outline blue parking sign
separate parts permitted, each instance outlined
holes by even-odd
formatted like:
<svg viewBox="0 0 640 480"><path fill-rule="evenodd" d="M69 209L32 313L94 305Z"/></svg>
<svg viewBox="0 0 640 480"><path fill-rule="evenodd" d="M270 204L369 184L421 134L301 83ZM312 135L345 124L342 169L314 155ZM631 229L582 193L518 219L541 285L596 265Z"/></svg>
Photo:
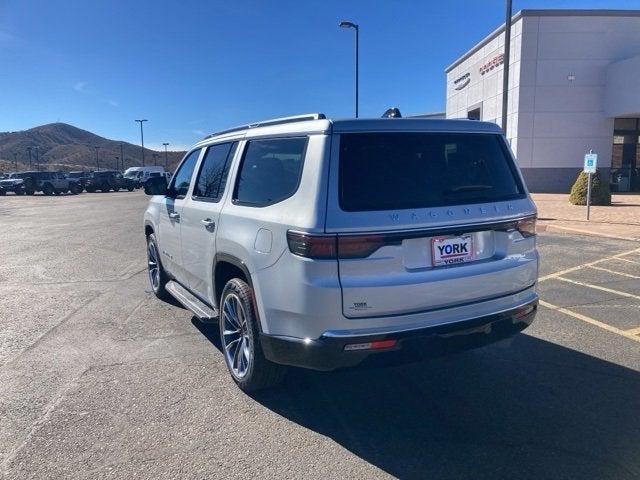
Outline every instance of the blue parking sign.
<svg viewBox="0 0 640 480"><path fill-rule="evenodd" d="M597 154L593 153L588 153L590 154L585 154L584 159L584 169L583 169L585 173L596 173L597 167Z"/></svg>

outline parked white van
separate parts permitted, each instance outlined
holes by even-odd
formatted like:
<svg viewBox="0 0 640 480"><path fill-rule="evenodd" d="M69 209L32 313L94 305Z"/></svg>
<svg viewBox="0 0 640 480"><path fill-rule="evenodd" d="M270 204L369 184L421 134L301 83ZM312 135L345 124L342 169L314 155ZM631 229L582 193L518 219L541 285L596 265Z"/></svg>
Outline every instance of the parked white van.
<svg viewBox="0 0 640 480"><path fill-rule="evenodd" d="M148 179L152 176L156 176L165 175L165 171L164 167L160 166L147 166L143 167L130 167L125 171L124 176L127 178L133 179L137 181L139 185L144 185Z"/></svg>

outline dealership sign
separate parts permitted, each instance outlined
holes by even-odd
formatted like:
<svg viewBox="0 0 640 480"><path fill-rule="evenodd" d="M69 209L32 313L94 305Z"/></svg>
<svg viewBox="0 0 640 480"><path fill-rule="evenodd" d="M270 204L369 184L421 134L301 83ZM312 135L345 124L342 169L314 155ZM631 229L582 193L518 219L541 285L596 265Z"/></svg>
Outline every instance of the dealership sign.
<svg viewBox="0 0 640 480"><path fill-rule="evenodd" d="M455 90L461 90L465 87L470 83L470 72L468 72L453 81Z"/></svg>
<svg viewBox="0 0 640 480"><path fill-rule="evenodd" d="M480 74L483 75L489 71L504 63L504 54L499 54L481 66L479 69Z"/></svg>

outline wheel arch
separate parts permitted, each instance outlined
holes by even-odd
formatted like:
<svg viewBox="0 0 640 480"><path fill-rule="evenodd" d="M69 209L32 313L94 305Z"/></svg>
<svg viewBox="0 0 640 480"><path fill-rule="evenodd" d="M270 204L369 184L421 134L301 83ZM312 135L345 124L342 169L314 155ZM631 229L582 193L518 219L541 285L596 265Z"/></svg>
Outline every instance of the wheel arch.
<svg viewBox="0 0 640 480"><path fill-rule="evenodd" d="M262 318L258 304L256 288L255 290L249 269L245 262L234 256L226 253L216 253L213 264L213 277L212 275L214 299L216 307L220 308L219 301L225 285L232 278L238 277L246 281L253 292L253 306L257 321L257 325L260 333L265 332L264 328Z"/></svg>
<svg viewBox="0 0 640 480"><path fill-rule="evenodd" d="M238 258L232 255L224 253L216 253L214 257L212 277L213 283L213 290L215 297L216 304L218 304L221 295L225 285L232 278L239 277L247 282L253 290L253 286L250 271L245 263Z"/></svg>

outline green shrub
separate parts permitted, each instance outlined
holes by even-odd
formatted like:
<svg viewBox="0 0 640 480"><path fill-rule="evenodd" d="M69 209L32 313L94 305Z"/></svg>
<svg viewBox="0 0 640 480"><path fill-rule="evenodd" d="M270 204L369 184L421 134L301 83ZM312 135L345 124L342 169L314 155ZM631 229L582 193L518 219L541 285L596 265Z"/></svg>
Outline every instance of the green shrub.
<svg viewBox="0 0 640 480"><path fill-rule="evenodd" d="M592 174L591 195L591 205L611 205L611 195L608 181L603 181L601 178L599 172ZM587 192L588 188L588 175L581 171L571 190L569 201L575 205L586 205Z"/></svg>

